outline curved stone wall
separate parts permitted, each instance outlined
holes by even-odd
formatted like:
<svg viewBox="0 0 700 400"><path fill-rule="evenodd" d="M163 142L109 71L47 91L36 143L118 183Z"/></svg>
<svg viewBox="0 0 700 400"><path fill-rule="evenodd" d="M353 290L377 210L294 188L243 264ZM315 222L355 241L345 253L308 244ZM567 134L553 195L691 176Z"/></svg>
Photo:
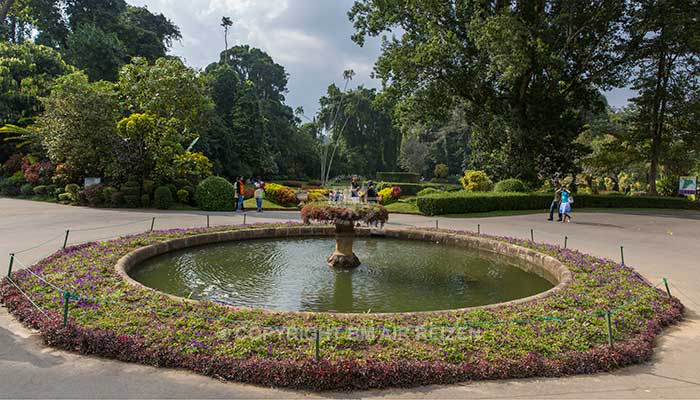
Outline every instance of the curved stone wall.
<svg viewBox="0 0 700 400"><path fill-rule="evenodd" d="M437 311L416 312L412 314L441 313L441 312L493 308L533 301L548 296L565 288L572 281L572 274L559 260L531 249L492 239L464 234L442 231L411 229L384 229L356 228L356 236L375 236L406 240L419 240L489 252L516 258L526 262L518 263L516 266L526 271L543 277L555 286L547 291L535 295L506 302L468 308ZM299 226L292 227L258 228L201 234L154 244L134 250L119 260L115 267L118 274L129 283L149 290L158 292L180 301L196 301L164 293L143 285L130 277L129 272L147 259L169 252L202 245L233 241L298 237L335 236L335 228L331 226ZM311 314L308 312L294 312L268 311L275 313ZM410 313L400 313L405 315Z"/></svg>

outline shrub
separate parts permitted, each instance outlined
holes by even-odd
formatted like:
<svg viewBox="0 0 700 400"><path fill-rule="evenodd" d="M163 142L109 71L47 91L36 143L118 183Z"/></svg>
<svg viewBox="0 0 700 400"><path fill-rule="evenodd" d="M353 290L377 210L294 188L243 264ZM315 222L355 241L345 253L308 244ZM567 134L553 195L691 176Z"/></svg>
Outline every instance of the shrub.
<svg viewBox="0 0 700 400"><path fill-rule="evenodd" d="M176 185L171 183L169 184L163 186L165 186L170 190L171 194L171 198L176 198L178 189Z"/></svg>
<svg viewBox="0 0 700 400"><path fill-rule="evenodd" d="M151 180L144 180L142 185L143 189L143 193L151 195L154 193L155 187L155 182Z"/></svg>
<svg viewBox="0 0 700 400"><path fill-rule="evenodd" d="M82 205L88 205L94 207L100 206L104 203L103 192L104 186L98 184L89 186L82 191L78 192L78 203Z"/></svg>
<svg viewBox="0 0 700 400"><path fill-rule="evenodd" d="M265 195L267 199L277 204L285 207L297 205L298 201L295 192L289 187L273 183L267 183L265 186Z"/></svg>
<svg viewBox="0 0 700 400"><path fill-rule="evenodd" d="M57 164L53 175L51 178L52 183L57 185L63 187L72 182L76 179L75 173L72 168L67 165L63 163Z"/></svg>
<svg viewBox="0 0 700 400"><path fill-rule="evenodd" d="M57 186L53 184L50 184L46 186L46 196L51 197L55 197L56 195Z"/></svg>
<svg viewBox="0 0 700 400"><path fill-rule="evenodd" d="M181 178L180 179L176 179L174 183L178 189L178 190L183 189L188 186L191 186L191 184L187 179Z"/></svg>
<svg viewBox="0 0 700 400"><path fill-rule="evenodd" d="M448 173L448 166L445 164L440 163L442 164L437 164L434 169L434 176L437 178L441 178L443 179L447 177Z"/></svg>
<svg viewBox="0 0 700 400"><path fill-rule="evenodd" d="M244 199L250 199L254 197L254 189L250 187L247 185L244 190Z"/></svg>
<svg viewBox="0 0 700 400"><path fill-rule="evenodd" d="M410 196L417 195L418 192L426 188L432 188L440 190L453 191L460 190L462 189L460 185L445 184L431 183L422 183L418 184L412 183L384 182L379 182L376 189L381 190L387 187L392 187L396 186L400 187L403 196Z"/></svg>
<svg viewBox="0 0 700 400"><path fill-rule="evenodd" d="M400 187L395 186L393 187L387 187L379 191L378 195L380 199L381 204L386 205L391 204L399 200L402 192Z"/></svg>
<svg viewBox="0 0 700 400"><path fill-rule="evenodd" d="M518 210L544 210L551 202L552 195L547 193L483 193L462 191L451 193L435 194L418 198L416 204L421 213L428 215L436 215ZM697 204L683 198L651 197L612 196L575 194L574 209L587 207L604 208L663 208L686 209L698 208Z"/></svg>
<svg viewBox="0 0 700 400"><path fill-rule="evenodd" d="M384 225L388 220L389 214L385 207L375 204L362 205L356 208L348 208L318 203L310 203L302 208L301 213L302 220L306 225L313 221L320 223L333 223L362 222L368 225Z"/></svg>
<svg viewBox="0 0 700 400"><path fill-rule="evenodd" d="M423 189L417 193L417 196L422 197L420 196L425 196L438 193L442 193L443 192L435 188L429 187L424 189Z"/></svg>
<svg viewBox="0 0 700 400"><path fill-rule="evenodd" d="M377 172L377 179L381 181L393 182L408 183L418 183L420 179L420 175L415 173L405 172Z"/></svg>
<svg viewBox="0 0 700 400"><path fill-rule="evenodd" d="M113 194L118 191L113 187L109 186L107 186L103 188L102 193L102 198L103 204L110 206L115 206L118 204L112 204L112 198Z"/></svg>
<svg viewBox="0 0 700 400"><path fill-rule="evenodd" d="M121 186L121 191L123 194L123 199L122 203L128 208L136 208L140 207L141 203L140 187L137 181L130 180L125 183Z"/></svg>
<svg viewBox="0 0 700 400"><path fill-rule="evenodd" d="M194 205L196 205L196 188L192 186L188 185L183 188L183 190L185 190L188 192L189 196L188 195L189 204Z"/></svg>
<svg viewBox="0 0 700 400"><path fill-rule="evenodd" d="M29 196L33 195L33 185L30 183L26 183L20 186L20 193L24 196Z"/></svg>
<svg viewBox="0 0 700 400"><path fill-rule="evenodd" d="M24 158L22 166L22 171L25 177L26 181L35 185L40 184L48 184L54 171L54 165L49 161L34 162L30 164L28 159Z"/></svg>
<svg viewBox="0 0 700 400"><path fill-rule="evenodd" d="M68 193L62 193L58 195L58 199L59 201L68 203L73 202L73 198L72 194Z"/></svg>
<svg viewBox="0 0 700 400"><path fill-rule="evenodd" d="M190 196L190 192L184 189L180 189L177 193L177 198L180 203L184 204L188 204L188 203Z"/></svg>
<svg viewBox="0 0 700 400"><path fill-rule="evenodd" d="M224 178L216 176L210 176L202 181L197 188L196 194L197 202L202 210L213 211L229 211L233 210L234 190L234 186Z"/></svg>
<svg viewBox="0 0 700 400"><path fill-rule="evenodd" d="M305 182L296 180L286 180L279 183L283 186L286 186L291 187L300 188L305 185Z"/></svg>
<svg viewBox="0 0 700 400"><path fill-rule="evenodd" d="M151 205L151 197L149 194L145 193L142 196L141 194L140 203L140 207L149 208Z"/></svg>
<svg viewBox="0 0 700 400"><path fill-rule="evenodd" d="M111 206L116 207L121 207L125 202L124 195L121 191L116 191L111 194L110 202Z"/></svg>
<svg viewBox="0 0 700 400"><path fill-rule="evenodd" d="M514 192L523 193L527 192L526 186L521 180L513 178L502 180L495 185L494 190L496 192Z"/></svg>
<svg viewBox="0 0 700 400"><path fill-rule="evenodd" d="M47 194L47 186L43 185L40 185L33 188L34 195L35 194L39 196L46 196Z"/></svg>
<svg viewBox="0 0 700 400"><path fill-rule="evenodd" d="M486 192L491 190L493 186L492 182L484 171L472 170L468 170L464 172L464 176L460 180L461 184L465 190L475 192Z"/></svg>
<svg viewBox="0 0 700 400"><path fill-rule="evenodd" d="M173 202L173 198L171 190L168 186L159 186L155 191L153 204L156 208L161 209L169 209Z"/></svg>
<svg viewBox="0 0 700 400"><path fill-rule="evenodd" d="M77 184L73 183L72 183L65 185L65 192L70 194L74 196L74 198L77 198L77 195L80 189L80 188Z"/></svg>
<svg viewBox="0 0 700 400"><path fill-rule="evenodd" d="M125 207L130 208L137 208L141 207L141 196L137 195L128 195L124 194L123 197L123 203Z"/></svg>
<svg viewBox="0 0 700 400"><path fill-rule="evenodd" d="M3 169L4 173L8 175L12 175L19 171L21 171L22 167L23 155L18 153L12 155L7 159L3 165Z"/></svg>

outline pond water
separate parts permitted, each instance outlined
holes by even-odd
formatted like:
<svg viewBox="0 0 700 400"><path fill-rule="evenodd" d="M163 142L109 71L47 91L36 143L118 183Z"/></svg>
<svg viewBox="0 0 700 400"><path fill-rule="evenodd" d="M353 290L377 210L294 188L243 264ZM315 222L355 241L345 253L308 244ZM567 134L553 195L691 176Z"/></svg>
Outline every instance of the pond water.
<svg viewBox="0 0 700 400"><path fill-rule="evenodd" d="M239 306L289 311L340 312L348 313L429 311L459 308L489 304L530 296L550 289L554 285L538 275L526 272L516 267L520 260L485 252L420 241L360 237L355 239L354 252L364 264L353 270L336 270L326 265L326 260L333 250L336 242L331 238L283 239L240 241L195 247L161 255L148 260L133 270L131 276L142 284L177 296L204 299Z"/></svg>

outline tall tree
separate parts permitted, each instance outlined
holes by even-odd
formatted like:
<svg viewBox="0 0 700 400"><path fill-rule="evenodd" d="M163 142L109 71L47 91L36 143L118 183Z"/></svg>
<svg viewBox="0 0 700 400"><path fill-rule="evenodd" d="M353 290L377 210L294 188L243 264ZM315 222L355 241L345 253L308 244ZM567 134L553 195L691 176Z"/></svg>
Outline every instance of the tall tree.
<svg viewBox="0 0 700 400"><path fill-rule="evenodd" d="M229 28L233 25L233 23L230 17L223 16L221 21L221 25L224 29L225 49L225 51L228 51L228 32Z"/></svg>
<svg viewBox="0 0 700 400"><path fill-rule="evenodd" d="M596 90L620 83L624 66L618 49L624 40L622 27L626 0L602 0L579 2L565 0L511 1L357 0L349 14L357 30L353 38L361 46L367 36L378 36L390 31L400 31L401 35L384 41L375 69L387 89L397 96L403 113L418 114L428 122L447 120L455 105L463 107L471 127L472 165L489 170L494 177L513 176L533 181L540 175L558 172L575 172L575 162L585 150L573 143L585 124L584 114L603 108Z"/></svg>
<svg viewBox="0 0 700 400"><path fill-rule="evenodd" d="M632 2L631 22L629 28L631 57L634 62L636 75L633 81L633 88L640 94L631 100L639 110L636 123L637 140L648 140L649 182L649 193L657 194L656 180L659 174L659 169L665 149L672 147L674 139L687 133L688 126L684 124L690 104L697 100L696 94L700 88L700 25L697 18L697 11L700 7L698 0L644 0Z"/></svg>

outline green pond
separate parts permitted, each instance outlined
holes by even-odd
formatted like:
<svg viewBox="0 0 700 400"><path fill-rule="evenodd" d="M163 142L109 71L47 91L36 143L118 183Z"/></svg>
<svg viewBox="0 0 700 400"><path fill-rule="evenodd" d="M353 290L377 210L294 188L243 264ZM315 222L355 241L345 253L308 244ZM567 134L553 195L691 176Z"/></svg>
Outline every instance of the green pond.
<svg viewBox="0 0 700 400"><path fill-rule="evenodd" d="M548 290L553 284L535 274L526 272L516 266L523 261L482 251L475 251L428 242L378 238L355 238L354 251L364 264L353 270L334 270L326 264L326 259L335 248L334 238L312 238L239 241L190 248L161 255L146 261L131 273L133 278L145 285L177 296L208 300L239 306L289 311L342 312L346 313L427 311L459 308L489 304L525 297Z"/></svg>

